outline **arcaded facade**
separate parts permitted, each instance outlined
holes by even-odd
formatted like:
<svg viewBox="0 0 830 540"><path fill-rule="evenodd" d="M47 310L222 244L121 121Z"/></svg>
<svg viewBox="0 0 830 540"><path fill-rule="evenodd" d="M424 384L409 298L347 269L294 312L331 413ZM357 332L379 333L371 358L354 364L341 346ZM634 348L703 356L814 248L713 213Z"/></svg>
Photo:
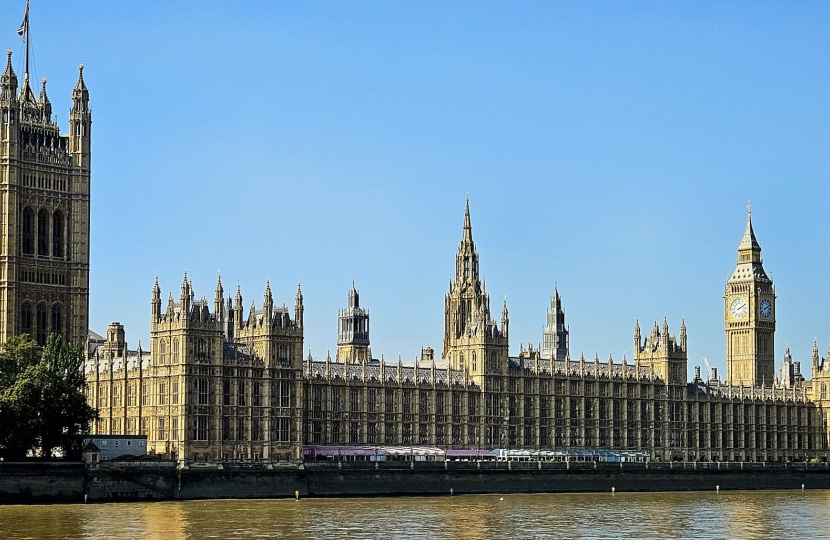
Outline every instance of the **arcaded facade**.
<svg viewBox="0 0 830 540"><path fill-rule="evenodd" d="M71 343L84 344L88 330L90 195L90 154L91 114L88 90L83 78L83 65L72 95L68 134L61 134L46 92L46 79L41 80L40 95L36 98L29 80L28 64L18 93L18 79L12 67L11 48L7 53L7 64L0 78L0 220L2 227L0 238L0 342L15 335L28 334L42 346L50 333L58 333Z"/></svg>
<svg viewBox="0 0 830 540"><path fill-rule="evenodd" d="M764 269L750 218L738 251L738 265L726 288L727 380L722 383L715 373L687 381L687 331L683 322L677 335L671 335L666 319L645 333L635 324L633 359L571 358L561 299L555 288L541 347L520 348L518 356L509 355L509 320L506 302L497 321L491 312L489 295L480 276L479 257L473 238L468 204L455 263L455 274L445 298L443 342L440 357L428 346L414 362L371 358L369 312L361 306L359 292L352 286L346 307L338 315L337 352L334 358L303 358L303 301L298 289L293 310L274 306L268 284L261 309L243 310L241 292L225 299L220 279L213 304L195 298L191 282L185 276L178 303L170 295L164 308L158 283L153 288L150 351L128 351L121 325L111 324L106 336L90 342L88 366L89 399L101 412L97 433L147 434L151 452L194 460L267 460L299 458L302 445L420 445L493 448L514 447L624 448L644 450L660 460L798 460L827 457L826 407L830 368L814 353L812 382L800 377L800 365L787 359L778 378L770 374L775 295Z"/></svg>

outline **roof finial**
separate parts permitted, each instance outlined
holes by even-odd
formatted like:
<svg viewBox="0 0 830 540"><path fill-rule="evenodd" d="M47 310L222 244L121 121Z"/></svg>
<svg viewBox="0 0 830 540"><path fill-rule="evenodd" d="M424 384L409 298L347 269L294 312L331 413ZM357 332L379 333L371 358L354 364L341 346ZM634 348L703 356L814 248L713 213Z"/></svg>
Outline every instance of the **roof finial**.
<svg viewBox="0 0 830 540"><path fill-rule="evenodd" d="M751 200L748 200L747 209L748 217L751 217Z"/></svg>

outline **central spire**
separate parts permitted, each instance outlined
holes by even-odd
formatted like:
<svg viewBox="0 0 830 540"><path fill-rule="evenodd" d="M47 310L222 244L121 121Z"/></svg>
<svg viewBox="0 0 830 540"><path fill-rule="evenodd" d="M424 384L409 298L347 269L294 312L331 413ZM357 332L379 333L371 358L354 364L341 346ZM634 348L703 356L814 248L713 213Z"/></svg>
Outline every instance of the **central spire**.
<svg viewBox="0 0 830 540"><path fill-rule="evenodd" d="M466 203L464 222L463 232L462 243L473 243L472 236L472 231L470 215L469 202L469 194L467 194Z"/></svg>
<svg viewBox="0 0 830 540"><path fill-rule="evenodd" d="M469 196L467 196L465 210L463 233L458 252L456 264L456 283L475 283L477 288L479 287L478 256L472 236L472 231L469 204Z"/></svg>

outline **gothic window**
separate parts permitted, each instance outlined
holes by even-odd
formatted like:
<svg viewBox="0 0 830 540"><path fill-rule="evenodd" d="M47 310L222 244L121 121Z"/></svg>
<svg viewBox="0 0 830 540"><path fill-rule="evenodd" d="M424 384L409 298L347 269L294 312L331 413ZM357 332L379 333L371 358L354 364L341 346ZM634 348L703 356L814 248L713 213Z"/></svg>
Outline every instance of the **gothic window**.
<svg viewBox="0 0 830 540"><path fill-rule="evenodd" d="M53 241L52 254L56 257L64 257L64 243L63 239L64 233L64 218L62 212L56 212L53 217L53 226L52 230L53 236Z"/></svg>
<svg viewBox="0 0 830 540"><path fill-rule="evenodd" d="M159 360L161 364L162 364L166 363L167 359L167 351L166 342L162 340L159 346Z"/></svg>
<svg viewBox="0 0 830 540"><path fill-rule="evenodd" d="M21 310L21 332L27 334L31 337L33 335L32 328L32 312L31 305L27 303L23 303Z"/></svg>
<svg viewBox="0 0 830 540"><path fill-rule="evenodd" d="M41 304L37 306L36 317L36 322L37 326L36 331L36 340L38 344L42 346L46 344L47 330L47 310L45 304Z"/></svg>
<svg viewBox="0 0 830 540"><path fill-rule="evenodd" d="M172 360L176 364L179 360L179 343L178 339L173 341Z"/></svg>
<svg viewBox="0 0 830 540"><path fill-rule="evenodd" d="M194 440L205 441L208 439L208 426L209 416L196 416L194 423Z"/></svg>
<svg viewBox="0 0 830 540"><path fill-rule="evenodd" d="M288 359L288 349L286 345L282 343L279 347L279 360L282 361L287 361Z"/></svg>
<svg viewBox="0 0 830 540"><path fill-rule="evenodd" d="M459 353L459 370L464 370L464 355L463 353Z"/></svg>
<svg viewBox="0 0 830 540"><path fill-rule="evenodd" d="M61 306L56 304L52 308L51 329L52 333L58 334L62 334L62 322L63 324Z"/></svg>
<svg viewBox="0 0 830 540"><path fill-rule="evenodd" d="M826 384L822 383L820 387L820 399L824 400L827 399L827 389Z"/></svg>
<svg viewBox="0 0 830 540"><path fill-rule="evenodd" d="M33 236L34 228L34 215L31 208L27 207L23 209L22 218L22 252L25 254L34 254L34 240Z"/></svg>
<svg viewBox="0 0 830 540"><path fill-rule="evenodd" d="M290 382L286 381L280 382L280 407L286 408L290 406L291 395Z"/></svg>
<svg viewBox="0 0 830 540"><path fill-rule="evenodd" d="M473 352L472 355L472 370L475 371L477 370L477 356L475 352Z"/></svg>
<svg viewBox="0 0 830 540"><path fill-rule="evenodd" d="M37 233L37 237L38 255L44 256L48 254L48 232L49 222L48 213L45 209L41 209L38 214Z"/></svg>
<svg viewBox="0 0 830 540"><path fill-rule="evenodd" d="M207 378L198 378L195 383L196 389L196 401L197 405L209 405L209 383Z"/></svg>
<svg viewBox="0 0 830 540"><path fill-rule="evenodd" d="M252 406L257 407L261 406L262 402L261 389L261 383L255 381L252 386Z"/></svg>
<svg viewBox="0 0 830 540"><path fill-rule="evenodd" d="M197 355L198 359L203 361L207 359L207 343L205 339L199 338L197 345Z"/></svg>
<svg viewBox="0 0 830 540"><path fill-rule="evenodd" d="M368 394L368 413L375 413L377 410L377 404L376 389L369 389Z"/></svg>

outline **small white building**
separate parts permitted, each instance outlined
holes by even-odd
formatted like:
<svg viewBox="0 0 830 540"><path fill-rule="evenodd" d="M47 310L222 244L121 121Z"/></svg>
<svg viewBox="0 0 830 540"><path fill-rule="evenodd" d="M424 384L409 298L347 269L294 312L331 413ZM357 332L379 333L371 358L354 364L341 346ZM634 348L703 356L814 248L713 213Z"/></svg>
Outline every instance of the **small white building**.
<svg viewBox="0 0 830 540"><path fill-rule="evenodd" d="M111 460L116 458L130 456L141 457L147 454L147 435L90 435L84 440L85 448L91 441L99 452L99 460L104 461Z"/></svg>

